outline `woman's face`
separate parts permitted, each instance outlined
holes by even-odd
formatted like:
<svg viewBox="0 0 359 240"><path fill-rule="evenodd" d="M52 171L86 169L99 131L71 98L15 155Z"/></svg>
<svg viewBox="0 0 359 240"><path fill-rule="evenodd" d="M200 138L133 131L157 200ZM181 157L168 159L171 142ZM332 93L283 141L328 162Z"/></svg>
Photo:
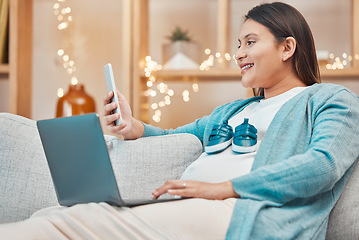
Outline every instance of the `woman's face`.
<svg viewBox="0 0 359 240"><path fill-rule="evenodd" d="M243 23L243 25L239 35L239 47L235 57L238 65L241 69L242 79L242 84L244 87L257 88L272 88L283 79L284 75L283 73L284 63L282 56L284 47L276 41L274 36L267 27L253 20L249 19Z"/></svg>

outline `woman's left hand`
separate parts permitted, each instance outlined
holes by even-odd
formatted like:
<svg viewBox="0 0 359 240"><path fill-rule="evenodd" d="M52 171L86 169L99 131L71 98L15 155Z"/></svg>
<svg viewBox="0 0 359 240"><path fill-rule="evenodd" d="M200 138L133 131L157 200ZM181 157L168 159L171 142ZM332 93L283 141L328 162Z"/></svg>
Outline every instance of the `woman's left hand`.
<svg viewBox="0 0 359 240"><path fill-rule="evenodd" d="M234 197L239 198L240 196L234 191L233 186L231 181L220 183L209 183L196 181L186 180L167 180L166 183L157 189L152 193L154 199L156 199L163 194L167 193L172 195L176 195L181 197L200 198L215 200L222 200L228 198Z"/></svg>

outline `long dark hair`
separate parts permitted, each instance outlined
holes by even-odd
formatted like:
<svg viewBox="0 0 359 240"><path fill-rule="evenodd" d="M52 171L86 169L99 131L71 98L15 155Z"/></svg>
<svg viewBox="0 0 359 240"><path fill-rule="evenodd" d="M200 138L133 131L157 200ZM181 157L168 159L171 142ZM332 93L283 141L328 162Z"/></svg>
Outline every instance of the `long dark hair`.
<svg viewBox="0 0 359 240"><path fill-rule="evenodd" d="M275 2L271 3L265 3L257 6L250 10L244 18L244 21L251 19L267 27L275 37L278 43L283 42L288 37L293 37L297 43L295 52L293 56L293 68L301 81L308 86L320 82L320 73L316 53L314 41L310 27L300 12L293 7L287 4L279 2ZM261 89L253 89L254 95L264 96L264 90L260 88Z"/></svg>

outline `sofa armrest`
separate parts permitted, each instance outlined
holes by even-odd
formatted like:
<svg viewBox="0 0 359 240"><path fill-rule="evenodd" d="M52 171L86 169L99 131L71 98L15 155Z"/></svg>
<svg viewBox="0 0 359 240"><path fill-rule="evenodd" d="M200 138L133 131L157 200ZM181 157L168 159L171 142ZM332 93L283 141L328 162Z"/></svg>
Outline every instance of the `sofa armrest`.
<svg viewBox="0 0 359 240"><path fill-rule="evenodd" d="M352 173L340 197L333 210L331 211L325 240L349 239L358 240L359 234L359 185L358 187L359 179L359 163L358 165L359 157Z"/></svg>
<svg viewBox="0 0 359 240"><path fill-rule="evenodd" d="M58 205L57 199L35 121L8 113L0 113L0 223L12 222L26 219L38 210L48 207ZM194 135L186 134L143 138L132 141L124 141L112 136L105 136L106 142L113 167L122 197L127 198L151 198L151 192L162 184L166 179L178 178L187 166L199 157L202 151L202 144Z"/></svg>
<svg viewBox="0 0 359 240"><path fill-rule="evenodd" d="M57 205L57 200L44 154L35 121L19 116L6 113L0 113L0 207L0 223L11 222L21 220L26 218L36 211L42 208Z"/></svg>

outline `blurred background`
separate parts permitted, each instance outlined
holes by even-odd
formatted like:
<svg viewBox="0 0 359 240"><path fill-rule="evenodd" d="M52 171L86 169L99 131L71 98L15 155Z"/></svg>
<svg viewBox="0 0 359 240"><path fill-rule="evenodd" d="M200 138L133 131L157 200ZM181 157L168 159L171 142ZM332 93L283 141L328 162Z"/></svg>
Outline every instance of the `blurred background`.
<svg viewBox="0 0 359 240"><path fill-rule="evenodd" d="M239 70L232 58L237 48L237 38L244 16L248 10L264 1L250 0L120 0L32 0L31 18L30 53L31 59L28 63L31 75L26 82L31 82L27 87L13 75L21 74L21 69L17 69L17 73L12 73L11 69L15 61L7 65L6 60L0 66L0 112L13 112L37 120L56 117L59 99L68 93L70 85L82 84L85 92L94 100L95 111L101 114L103 98L107 91L102 67L108 63L112 63L116 85L131 104L135 117L162 128L173 128L193 121L197 118L210 113L215 107L236 99L248 97L248 90L241 86ZM288 0L283 1L296 7L306 18L312 30L315 40L322 71L322 81L344 85L359 95L358 46L358 33L354 26L359 29L358 18L354 15L359 6L358 0L304 0L300 1ZM28 104L28 110L24 115L15 107L11 107L13 90L11 81L15 81L17 95L16 99L21 99L21 87L28 88L27 99L22 101ZM10 32L12 20L10 15L9 22ZM21 59L21 50L16 56ZM186 44L174 44L179 41Z"/></svg>

